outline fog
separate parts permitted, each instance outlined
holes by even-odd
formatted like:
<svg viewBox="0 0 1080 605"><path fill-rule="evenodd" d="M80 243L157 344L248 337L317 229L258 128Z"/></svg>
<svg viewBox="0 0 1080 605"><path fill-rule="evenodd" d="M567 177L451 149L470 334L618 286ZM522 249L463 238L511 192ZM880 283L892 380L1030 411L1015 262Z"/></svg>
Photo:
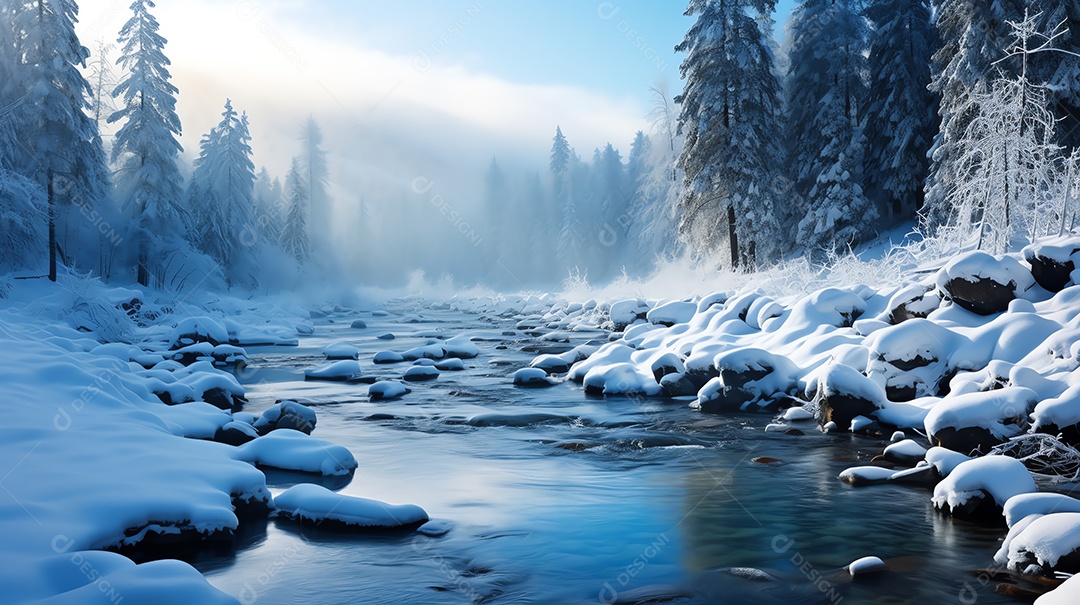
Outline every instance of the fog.
<svg viewBox="0 0 1080 605"><path fill-rule="evenodd" d="M199 140L219 119L226 97L249 116L255 164L282 180L292 158L300 153L299 133L309 115L321 127L330 168L330 190L334 206L333 231L324 238L333 244L335 262L322 263L348 278L373 285L402 286L420 272L435 281L451 275L455 282L531 287L562 281L567 272L516 269L491 280L505 251L491 243L509 220L528 230L523 216L489 217L491 205L483 205L485 173L495 158L512 191L522 189L530 179L546 178L555 127L559 126L584 163L590 163L594 151L612 143L625 162L636 131L650 131L651 87L677 88L677 58L671 50L685 30L680 7L673 5L671 22L654 24L632 5L579 3L552 8L573 17L566 29L543 25L522 32L507 25L516 7L473 1L394 10L368 3L271 1L212 2L208 0L160 1L156 10L176 86L187 163L198 155ZM86 46L112 41L129 12L122 0L80 1L79 35ZM473 47L489 39L530 38L518 52L545 53L537 57L481 55ZM378 17L394 26L372 29L371 11L396 13ZM113 127L102 124L107 145Z"/></svg>

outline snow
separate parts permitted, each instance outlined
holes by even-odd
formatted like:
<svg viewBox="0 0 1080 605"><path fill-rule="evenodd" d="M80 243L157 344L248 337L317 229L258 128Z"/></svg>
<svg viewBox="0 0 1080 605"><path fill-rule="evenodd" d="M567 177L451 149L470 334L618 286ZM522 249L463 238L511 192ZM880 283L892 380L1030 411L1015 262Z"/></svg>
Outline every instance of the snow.
<svg viewBox="0 0 1080 605"><path fill-rule="evenodd" d="M415 505L393 505L374 500L337 494L320 485L310 484L300 484L290 488L273 499L276 507L275 515L311 522L320 523L328 521L358 528L395 528L420 524L429 520L427 513L421 508Z"/></svg>
<svg viewBox="0 0 1080 605"><path fill-rule="evenodd" d="M1007 387L986 392L975 392L945 398L928 413L925 420L925 427L928 434L932 436L946 428L980 427L988 430L993 436L1004 440L1022 432L1021 427L1015 424L1015 420L1025 418L1029 410L1038 399L1038 395L1029 389L1018 387Z"/></svg>
<svg viewBox="0 0 1080 605"><path fill-rule="evenodd" d="M163 420L169 431L178 436L199 439L212 439L218 429L232 422L232 414L205 402L190 402L171 406L165 406L154 411L156 415Z"/></svg>
<svg viewBox="0 0 1080 605"><path fill-rule="evenodd" d="M293 429L279 429L233 449L232 454L234 458L253 465L305 472L317 473L328 476L339 476L351 474L358 466L357 461L347 449L313 437Z"/></svg>
<svg viewBox="0 0 1080 605"><path fill-rule="evenodd" d="M636 394L655 395L660 392L660 387L651 373L644 371L636 365L628 362L596 366L589 370L583 378L583 384L587 392L594 392L606 395L621 395Z"/></svg>
<svg viewBox="0 0 1080 605"><path fill-rule="evenodd" d="M614 324L616 330L620 331L637 320L645 317L649 310L649 306L645 301L638 299L625 300L617 301L611 304L609 312L610 319Z"/></svg>
<svg viewBox="0 0 1080 605"><path fill-rule="evenodd" d="M1019 296L1034 285L1034 279L1028 269L1012 256L997 258L981 251L973 251L953 259L940 270L935 278L939 290L946 291L946 285L950 280L959 279L974 282L981 278L1012 287L1015 296Z"/></svg>
<svg viewBox="0 0 1080 605"><path fill-rule="evenodd" d="M783 419L789 422L810 421L814 420L814 415L812 412L801 406L796 406L787 409L782 415Z"/></svg>
<svg viewBox="0 0 1080 605"><path fill-rule="evenodd" d="M958 465L973 458L960 453L940 447L932 447L927 452L924 459L930 464L934 466L943 477L949 476Z"/></svg>
<svg viewBox="0 0 1080 605"><path fill-rule="evenodd" d="M312 380L348 381L358 379L362 374L361 368L358 361L349 359L329 363L314 369L305 371L305 379Z"/></svg>
<svg viewBox="0 0 1080 605"><path fill-rule="evenodd" d="M539 368L523 368L516 371L513 376L513 384L521 386L546 386L550 383L547 377L547 372Z"/></svg>
<svg viewBox="0 0 1080 605"><path fill-rule="evenodd" d="M339 341L329 345L323 350L323 354L330 360L337 360L358 359L359 355L359 349L354 345L346 341Z"/></svg>
<svg viewBox="0 0 1080 605"><path fill-rule="evenodd" d="M1080 513L1080 500L1063 494L1051 493L1030 493L1014 496L1005 503L1004 510L1007 525L1011 527L1024 518L1034 514L1044 515L1063 512Z"/></svg>
<svg viewBox="0 0 1080 605"><path fill-rule="evenodd" d="M224 324L217 320L204 316L202 317L189 317L179 322L172 332L171 345L176 348L193 344L199 341L206 341L216 344L225 344L230 342L229 334Z"/></svg>
<svg viewBox="0 0 1080 605"><path fill-rule="evenodd" d="M646 317L647 321L653 324L661 324L669 326L689 322L697 312L698 305L696 303L680 301L672 301L664 303L658 305L647 312Z"/></svg>
<svg viewBox="0 0 1080 605"><path fill-rule="evenodd" d="M1049 427L1055 427L1055 432L1065 428L1080 424L1080 384L1070 387L1058 397L1043 400L1038 403L1031 415L1033 431L1041 431Z"/></svg>
<svg viewBox="0 0 1080 605"><path fill-rule="evenodd" d="M402 383L395 381L379 381L369 386L368 395L374 400L381 400L392 399L404 396L410 392L408 388Z"/></svg>
<svg viewBox="0 0 1080 605"><path fill-rule="evenodd" d="M1080 575L1074 575L1052 591L1041 596L1035 601L1035 605L1074 605L1080 601Z"/></svg>
<svg viewBox="0 0 1080 605"><path fill-rule="evenodd" d="M838 477L842 482L855 485L885 481L895 474L895 470L877 466L859 466L846 469L840 473Z"/></svg>
<svg viewBox="0 0 1080 605"><path fill-rule="evenodd" d="M472 342L471 338L465 335L460 335L447 340L442 344L445 350L445 354L450 357L465 359L476 358L479 354L479 349L476 344Z"/></svg>
<svg viewBox="0 0 1080 605"><path fill-rule="evenodd" d="M851 576L855 577L861 575L878 572L885 570L887 567L883 560L875 556L866 556L854 561L846 567Z"/></svg>
<svg viewBox="0 0 1080 605"><path fill-rule="evenodd" d="M990 455L961 462L935 487L932 501L937 508L957 509L965 505L970 499L987 494L999 506L1003 507L1012 496L1038 491L1030 473L1019 460L1003 456Z"/></svg>
<svg viewBox="0 0 1080 605"><path fill-rule="evenodd" d="M1031 575L1039 575L1054 567L1061 558L1080 548L1080 512L1061 512L1036 517L1014 535L1007 539L1007 560L1010 568Z"/></svg>
<svg viewBox="0 0 1080 605"><path fill-rule="evenodd" d="M406 360L403 355L399 353L391 351L379 351L373 357L373 363L378 364L398 363Z"/></svg>
<svg viewBox="0 0 1080 605"><path fill-rule="evenodd" d="M439 371L432 366L426 366L421 365L411 367L403 373L403 380L414 382L433 380L439 377Z"/></svg>
<svg viewBox="0 0 1080 605"><path fill-rule="evenodd" d="M913 440L909 439L893 443L886 447L884 451L885 455L893 454L902 458L921 459L925 457L927 450Z"/></svg>

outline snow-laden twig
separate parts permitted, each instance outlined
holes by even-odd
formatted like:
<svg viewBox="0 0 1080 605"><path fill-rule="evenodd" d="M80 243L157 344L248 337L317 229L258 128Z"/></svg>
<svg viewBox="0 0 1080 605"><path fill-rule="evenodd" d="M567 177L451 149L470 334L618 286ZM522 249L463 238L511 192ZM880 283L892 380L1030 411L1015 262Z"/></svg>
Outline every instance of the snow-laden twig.
<svg viewBox="0 0 1080 605"><path fill-rule="evenodd" d="M1010 456L1019 460L1034 474L1061 482L1068 482L1080 480L1080 450L1065 443L1055 436L1037 433L1021 435L991 449L990 454Z"/></svg>

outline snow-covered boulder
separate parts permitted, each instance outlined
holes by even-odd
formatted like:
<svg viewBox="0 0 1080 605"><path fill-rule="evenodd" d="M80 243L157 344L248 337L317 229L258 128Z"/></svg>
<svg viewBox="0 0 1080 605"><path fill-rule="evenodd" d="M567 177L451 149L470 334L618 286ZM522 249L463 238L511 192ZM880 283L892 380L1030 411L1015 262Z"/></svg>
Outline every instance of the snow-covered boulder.
<svg viewBox="0 0 1080 605"><path fill-rule="evenodd" d="M845 568L853 578L877 573L888 570L888 567L883 560L875 556L866 556L852 562Z"/></svg>
<svg viewBox="0 0 1080 605"><path fill-rule="evenodd" d="M660 387L651 374L641 369L635 364L626 362L595 366L584 376L583 385L586 393L592 395L657 395L660 391Z"/></svg>
<svg viewBox="0 0 1080 605"><path fill-rule="evenodd" d="M452 358L465 359L471 359L479 356L479 349L470 337L462 335L451 338L447 340L442 344L445 351L445 355Z"/></svg>
<svg viewBox="0 0 1080 605"><path fill-rule="evenodd" d="M351 474L359 465L350 451L344 447L311 437L301 432L289 429L274 431L242 445L232 450L235 458L253 465L289 470L322 474L328 476L341 476Z"/></svg>
<svg viewBox="0 0 1080 605"><path fill-rule="evenodd" d="M1020 461L1006 456L991 455L965 461L956 466L935 488L932 502L938 510L959 516L996 518L1002 514L1003 507L1009 499L1020 494L1036 492L1037 487L1030 473Z"/></svg>
<svg viewBox="0 0 1080 605"><path fill-rule="evenodd" d="M359 349L353 344L346 341L338 341L327 346L323 352L328 360L355 360L359 358Z"/></svg>
<svg viewBox="0 0 1080 605"><path fill-rule="evenodd" d="M371 401L375 401L393 399L401 397L411 392L409 388L397 381L378 381L371 385L368 390L368 394Z"/></svg>
<svg viewBox="0 0 1080 605"><path fill-rule="evenodd" d="M711 380L699 391L697 405L704 412L717 413L766 409L782 400L787 400L797 389L798 367L787 358L761 349L746 347L727 351L716 356L713 364L719 376Z"/></svg>
<svg viewBox="0 0 1080 605"><path fill-rule="evenodd" d="M378 364L384 364L399 363L406 360L402 354L392 351L378 351L373 357L373 363Z"/></svg>
<svg viewBox="0 0 1080 605"><path fill-rule="evenodd" d="M816 401L818 422L823 427L832 422L842 431L850 430L852 421L858 416L873 417L876 412L884 407L885 393L881 386L852 368L841 364L833 364L827 367L819 379Z"/></svg>
<svg viewBox="0 0 1080 605"><path fill-rule="evenodd" d="M645 320L650 307L645 301L638 299L628 299L619 301L612 303L609 312L609 316L616 332L623 331L627 327L636 321Z"/></svg>
<svg viewBox="0 0 1080 605"><path fill-rule="evenodd" d="M429 381L437 379L439 375L439 371L432 366L418 365L410 368L403 374L402 379L409 382L418 382Z"/></svg>
<svg viewBox="0 0 1080 605"><path fill-rule="evenodd" d="M389 529L419 526L429 520L427 513L417 505L393 505L369 499L342 495L315 484L300 484L289 488L274 499L276 509L274 516L322 527L335 527L345 529Z"/></svg>
<svg viewBox="0 0 1080 605"><path fill-rule="evenodd" d="M358 361L351 359L345 359L326 364L318 368L305 371L305 380L336 381L353 381L361 378L362 374L361 368Z"/></svg>
<svg viewBox="0 0 1080 605"><path fill-rule="evenodd" d="M554 385L548 378L547 372L539 368L524 368L516 371L513 377L513 385L523 387L546 387Z"/></svg>
<svg viewBox="0 0 1080 605"><path fill-rule="evenodd" d="M923 284L912 284L897 291L891 298L887 306L887 319L890 324L897 325L910 319L925 318L941 305L941 296L936 291L934 287Z"/></svg>
<svg viewBox="0 0 1080 605"><path fill-rule="evenodd" d="M425 345L407 350L401 353L401 357L406 361L415 361L419 359L423 359L440 360L447 356L447 352L443 345L437 341L430 341Z"/></svg>
<svg viewBox="0 0 1080 605"><path fill-rule="evenodd" d="M367 329L367 324L363 320L357 319L351 323L350 328L353 329Z"/></svg>
<svg viewBox="0 0 1080 605"><path fill-rule="evenodd" d="M434 363L433 367L440 371L465 371L465 365L461 358L452 357L446 359L440 360Z"/></svg>
<svg viewBox="0 0 1080 605"><path fill-rule="evenodd" d="M662 325L670 327L674 325L689 322L693 317L697 311L697 303L678 301L671 301L657 306L650 310L646 314L646 318L649 323Z"/></svg>
<svg viewBox="0 0 1080 605"><path fill-rule="evenodd" d="M927 413L924 425L931 443L965 454L976 452L986 453L993 447L1023 432L1028 414L1038 399L1037 394L1029 389L1012 386L985 392L973 392L944 398Z"/></svg>
<svg viewBox="0 0 1080 605"><path fill-rule="evenodd" d="M1007 525L1012 527L1025 518L1031 515L1045 515L1065 512L1080 513L1080 500L1064 494L1045 492L1039 493L1027 493L1014 496L1007 501L1004 506L1004 513Z"/></svg>
<svg viewBox="0 0 1080 605"><path fill-rule="evenodd" d="M212 439L216 442L234 446L240 446L257 438L259 434L255 427L245 422L234 421L225 424L216 431Z"/></svg>
<svg viewBox="0 0 1080 605"><path fill-rule="evenodd" d="M1006 311L1010 302L1034 285L1035 281L1030 271L1014 258L1006 256L999 259L980 251L973 251L952 260L937 273L936 280L939 291L956 305L980 315L990 315Z"/></svg>
<svg viewBox="0 0 1080 605"><path fill-rule="evenodd" d="M924 458L926 462L934 467L942 477L947 477L960 464L973 458L946 448L936 446L930 448L927 452Z"/></svg>
<svg viewBox="0 0 1080 605"><path fill-rule="evenodd" d="M948 361L952 351L966 340L958 334L934 322L919 318L912 318L900 324L875 331L866 339L865 344L869 349L868 376L884 383L886 395L890 401L908 401L921 397L938 395L951 372Z"/></svg>
<svg viewBox="0 0 1080 605"><path fill-rule="evenodd" d="M1073 574L1080 573L1080 512L1061 512L1039 516L1035 515L1025 518L1025 523L1015 525L1019 531L1010 533L1003 548L1006 552L1008 568L1029 575L1051 575L1058 572Z"/></svg>
<svg viewBox="0 0 1080 605"><path fill-rule="evenodd" d="M586 359L573 364L567 375L569 379L579 383L583 382L586 375L594 368L605 365L630 362L634 349L619 341L604 344Z"/></svg>
<svg viewBox="0 0 1080 605"><path fill-rule="evenodd" d="M1031 415L1032 423L1032 431L1054 435L1060 435L1063 441L1075 446L1080 444L1080 385L1070 387L1060 396L1040 401L1035 407Z"/></svg>
<svg viewBox="0 0 1080 605"><path fill-rule="evenodd" d="M206 342L212 345L230 344L230 336L223 322L207 317L190 317L183 320L173 329L170 341L170 348L175 349L201 342Z"/></svg>
<svg viewBox="0 0 1080 605"><path fill-rule="evenodd" d="M282 401L267 409L262 414L252 425L260 435L264 435L278 429L291 429L308 434L312 433L317 423L317 417L315 411L308 407L294 401Z"/></svg>
<svg viewBox="0 0 1080 605"><path fill-rule="evenodd" d="M912 466L925 459L927 450L913 440L906 439L898 442L893 443L886 447L882 455L885 460L906 466Z"/></svg>
<svg viewBox="0 0 1080 605"><path fill-rule="evenodd" d="M1073 236L1043 240L1029 245L1023 249L1022 254L1031 267L1031 272L1036 282L1045 289L1055 293L1061 291L1072 281L1071 274L1076 268L1075 257L1080 250L1080 238Z"/></svg>

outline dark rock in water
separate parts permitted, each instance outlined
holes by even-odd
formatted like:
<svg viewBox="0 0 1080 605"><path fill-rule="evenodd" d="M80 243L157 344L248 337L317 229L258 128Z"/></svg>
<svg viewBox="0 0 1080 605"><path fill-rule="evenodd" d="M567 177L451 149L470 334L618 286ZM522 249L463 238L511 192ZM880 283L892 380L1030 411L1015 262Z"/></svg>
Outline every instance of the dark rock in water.
<svg viewBox="0 0 1080 605"><path fill-rule="evenodd" d="M1000 525L1004 523L1003 508L997 504L992 495L985 490L980 490L979 494L968 497L962 505L952 508L947 503L937 508L938 512L956 517Z"/></svg>
<svg viewBox="0 0 1080 605"><path fill-rule="evenodd" d="M755 399L755 395L741 389L735 388L723 388L707 401L699 401L700 410L705 413L732 413L741 411L745 405Z"/></svg>
<svg viewBox="0 0 1080 605"><path fill-rule="evenodd" d="M393 340L396 338L394 334L390 333L386 333L381 335L377 337L379 340Z"/></svg>
<svg viewBox="0 0 1080 605"><path fill-rule="evenodd" d="M568 451L584 451L596 446L596 444L578 440L574 440L572 441L564 441L553 444L556 448Z"/></svg>
<svg viewBox="0 0 1080 605"><path fill-rule="evenodd" d="M352 322L350 327L353 329L366 329L368 324L362 320L357 319Z"/></svg>
<svg viewBox="0 0 1080 605"><path fill-rule="evenodd" d="M784 434L792 436L804 436L805 432L799 429L795 428L790 428L783 430Z"/></svg>
<svg viewBox="0 0 1080 605"><path fill-rule="evenodd" d="M818 415L819 423L824 426L830 422L834 422L840 430L848 430L853 420L859 416L869 417L881 407L875 402L856 395L837 393L830 393L818 398Z"/></svg>
<svg viewBox="0 0 1080 605"><path fill-rule="evenodd" d="M906 485L932 487L942 480L942 477L934 465L928 465L919 466L903 471L899 471L895 473L889 478L889 482Z"/></svg>
<svg viewBox="0 0 1080 605"><path fill-rule="evenodd" d="M518 335L515 331L511 331L507 330L509 331L504 331L500 334L505 337L514 337Z"/></svg>
<svg viewBox="0 0 1080 605"><path fill-rule="evenodd" d="M438 371L432 367L426 366L414 366L405 372L402 378L406 381L413 382L429 381L437 379L439 375Z"/></svg>
<svg viewBox="0 0 1080 605"><path fill-rule="evenodd" d="M667 397L675 397L692 396L696 395L700 387L686 376L678 374L669 374L660 379L660 384L661 388Z"/></svg>
<svg viewBox="0 0 1080 605"><path fill-rule="evenodd" d="M1007 311L1010 302L1016 298L1015 291L1016 284L1012 282L1008 284L1002 284L986 278L977 278L975 282L961 277L957 277L946 282L945 288L949 298L960 307L980 315L990 315Z"/></svg>
<svg viewBox="0 0 1080 605"><path fill-rule="evenodd" d="M492 427L496 426L521 427L544 423L572 423L576 418L561 415L539 412L529 413L483 413L468 419L465 424L476 427Z"/></svg>
<svg viewBox="0 0 1080 605"><path fill-rule="evenodd" d="M989 429L981 427L964 427L958 429L954 427L944 427L928 436L932 445L939 446L967 455L980 455L987 454L991 448L1006 441L994 435Z"/></svg>
<svg viewBox="0 0 1080 605"><path fill-rule="evenodd" d="M783 461L779 459L770 457L756 457L751 459L751 462L763 464L767 464L782 463Z"/></svg>
<svg viewBox="0 0 1080 605"><path fill-rule="evenodd" d="M293 401L282 401L263 412L262 416L256 420L254 427L260 435L265 435L277 429L290 429L302 432L306 434L311 434L316 426L317 420L315 412L306 406Z"/></svg>

